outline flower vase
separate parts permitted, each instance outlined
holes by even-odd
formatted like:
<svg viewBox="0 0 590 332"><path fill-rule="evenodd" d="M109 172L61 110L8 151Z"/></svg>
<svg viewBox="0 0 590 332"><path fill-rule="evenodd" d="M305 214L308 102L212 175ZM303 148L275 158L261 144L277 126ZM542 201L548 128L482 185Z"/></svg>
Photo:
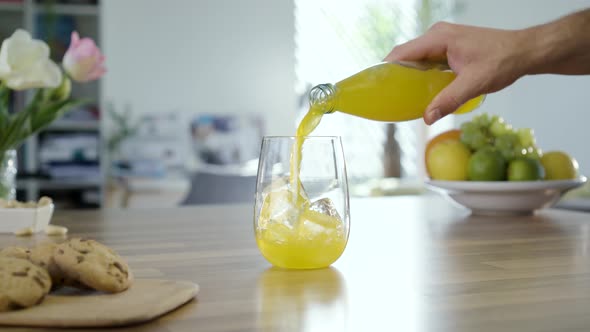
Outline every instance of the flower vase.
<svg viewBox="0 0 590 332"><path fill-rule="evenodd" d="M4 152L0 152L0 199L11 200L16 198L16 181L17 167L16 150L9 150Z"/></svg>

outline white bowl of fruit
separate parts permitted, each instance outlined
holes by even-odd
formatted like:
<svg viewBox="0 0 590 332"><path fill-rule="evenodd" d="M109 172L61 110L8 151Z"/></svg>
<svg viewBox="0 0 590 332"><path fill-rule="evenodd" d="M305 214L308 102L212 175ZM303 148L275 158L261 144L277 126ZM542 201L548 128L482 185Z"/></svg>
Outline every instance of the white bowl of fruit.
<svg viewBox="0 0 590 332"><path fill-rule="evenodd" d="M552 151L544 152L537 146L533 131L527 128L515 129L504 121L501 117L482 114L467 122L462 123L459 129L447 131L430 140L425 150L426 167L429 177L425 184L432 190L441 193L455 202L471 210L473 214L484 215L517 215L530 214L537 210L552 206L568 191L584 184L588 180L579 174L577 161L564 151Z"/></svg>

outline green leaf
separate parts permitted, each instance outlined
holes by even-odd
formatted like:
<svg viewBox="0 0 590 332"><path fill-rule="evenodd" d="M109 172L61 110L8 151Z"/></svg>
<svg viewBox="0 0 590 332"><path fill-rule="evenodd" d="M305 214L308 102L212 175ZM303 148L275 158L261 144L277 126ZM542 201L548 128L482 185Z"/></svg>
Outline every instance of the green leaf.
<svg viewBox="0 0 590 332"><path fill-rule="evenodd" d="M24 110L19 111L12 115L8 124L6 132L0 137L0 151L16 148L30 135L31 124L30 121L30 117L37 108L42 98L42 92L40 88L35 94L32 101L27 106Z"/></svg>
<svg viewBox="0 0 590 332"><path fill-rule="evenodd" d="M2 134L0 145L0 151L9 150L7 149L16 148L23 141L18 139L30 129L29 114L30 116L30 107L25 108L27 109L18 112L13 115L10 119L7 130L6 132Z"/></svg>
<svg viewBox="0 0 590 332"><path fill-rule="evenodd" d="M31 120L31 134L34 134L50 125L54 121L62 116L69 111L77 107L87 104L90 100L68 100L54 103L42 109L38 110L38 112L34 114Z"/></svg>
<svg viewBox="0 0 590 332"><path fill-rule="evenodd" d="M47 105L42 102L43 98L42 89L38 89L33 99L26 108L12 115L8 114L6 109L2 110L3 103L6 99L0 88L0 151L16 148L22 144L27 138L48 126L54 121L62 116L67 112L75 107L88 103L88 100L76 100L74 101L68 100Z"/></svg>
<svg viewBox="0 0 590 332"><path fill-rule="evenodd" d="M2 136L7 130L8 124L10 120L10 114L9 116L8 112L5 112L0 108L0 136Z"/></svg>
<svg viewBox="0 0 590 332"><path fill-rule="evenodd" d="M10 91L4 84L0 84L0 135L6 131L8 124L10 120L9 108L8 104L10 96Z"/></svg>
<svg viewBox="0 0 590 332"><path fill-rule="evenodd" d="M112 103L111 102L107 108L107 111L108 113L113 119L114 124L119 125L125 120L124 116L116 112Z"/></svg>

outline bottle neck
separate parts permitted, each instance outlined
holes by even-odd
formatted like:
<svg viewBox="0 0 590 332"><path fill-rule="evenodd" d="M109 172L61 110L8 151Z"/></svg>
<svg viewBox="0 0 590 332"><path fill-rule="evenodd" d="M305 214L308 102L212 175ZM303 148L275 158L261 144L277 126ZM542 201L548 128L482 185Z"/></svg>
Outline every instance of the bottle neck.
<svg viewBox="0 0 590 332"><path fill-rule="evenodd" d="M320 110L326 114L335 112L336 100L336 88L333 84L328 83L317 85L310 90L309 97L310 106Z"/></svg>

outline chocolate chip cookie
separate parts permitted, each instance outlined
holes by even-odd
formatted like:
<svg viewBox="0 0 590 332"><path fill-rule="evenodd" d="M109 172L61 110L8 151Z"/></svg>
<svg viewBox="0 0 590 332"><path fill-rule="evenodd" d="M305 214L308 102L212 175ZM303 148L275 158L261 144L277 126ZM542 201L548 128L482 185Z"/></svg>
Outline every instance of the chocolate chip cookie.
<svg viewBox="0 0 590 332"><path fill-rule="evenodd" d="M0 257L8 257L24 259L29 259L30 251L28 248L12 246L11 247L7 247L1 250L0 251Z"/></svg>
<svg viewBox="0 0 590 332"><path fill-rule="evenodd" d="M127 264L116 252L104 245L96 241L87 239L74 238L56 246L54 252L54 259L58 266L68 278L74 279L91 288L101 291L112 293L120 292L125 290L131 285L133 278L131 273Z"/></svg>
<svg viewBox="0 0 590 332"><path fill-rule="evenodd" d="M10 257L0 257L0 312L25 308L30 307L41 302L51 289L51 280L46 270L35 265L28 260Z"/></svg>
<svg viewBox="0 0 590 332"><path fill-rule="evenodd" d="M54 258L54 254L57 244L53 243L45 243L29 249L30 253L28 259L34 264L47 270L52 280L53 287L54 289L62 286L66 286L78 288L87 288L75 280L68 277L58 266Z"/></svg>

